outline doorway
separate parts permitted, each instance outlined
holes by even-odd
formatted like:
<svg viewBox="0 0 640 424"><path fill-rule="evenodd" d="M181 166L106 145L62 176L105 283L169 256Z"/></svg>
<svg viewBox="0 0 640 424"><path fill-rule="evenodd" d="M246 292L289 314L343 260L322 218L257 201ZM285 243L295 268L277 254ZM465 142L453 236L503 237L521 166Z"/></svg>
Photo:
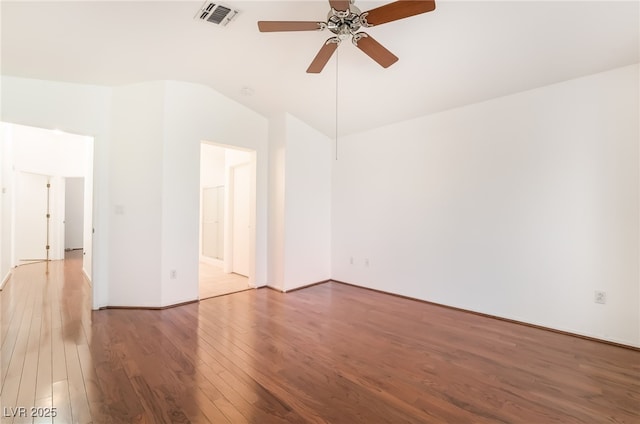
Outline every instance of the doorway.
<svg viewBox="0 0 640 424"><path fill-rule="evenodd" d="M3 260L0 266L3 276L13 267L40 261L64 259L67 247L78 250L85 276L91 281L93 172L93 138L69 133L2 122L2 172L3 192L2 203L3 217L0 227L0 237Z"/></svg>
<svg viewBox="0 0 640 424"><path fill-rule="evenodd" d="M199 298L204 299L245 290L253 287L252 282L255 278L255 179L255 151L246 150L203 141L201 145L200 190L200 235L199 258Z"/></svg>

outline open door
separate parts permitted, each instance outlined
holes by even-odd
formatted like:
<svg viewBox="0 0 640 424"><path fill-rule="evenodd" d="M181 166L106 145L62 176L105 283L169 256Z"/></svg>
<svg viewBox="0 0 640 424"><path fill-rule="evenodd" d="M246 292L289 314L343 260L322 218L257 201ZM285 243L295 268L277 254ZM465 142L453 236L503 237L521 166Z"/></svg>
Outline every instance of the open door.
<svg viewBox="0 0 640 424"><path fill-rule="evenodd" d="M232 238L233 250L232 272L245 276L249 276L250 270L250 262L249 258L250 248L251 227L250 222L250 214L251 172L250 163L237 165L232 168L233 194L232 193L233 211Z"/></svg>
<svg viewBox="0 0 640 424"><path fill-rule="evenodd" d="M14 239L15 247L14 252L15 264L18 265L36 261L43 261L49 259L48 251L50 230L50 176L24 172L15 172L15 214Z"/></svg>

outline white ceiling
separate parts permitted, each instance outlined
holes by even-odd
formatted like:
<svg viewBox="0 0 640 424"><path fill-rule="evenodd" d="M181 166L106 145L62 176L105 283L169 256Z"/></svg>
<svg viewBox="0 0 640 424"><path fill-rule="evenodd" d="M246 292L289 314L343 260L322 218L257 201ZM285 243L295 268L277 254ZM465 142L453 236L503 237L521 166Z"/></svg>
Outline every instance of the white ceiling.
<svg viewBox="0 0 640 424"><path fill-rule="evenodd" d="M327 1L223 1L242 13L225 28L192 19L203 2L179 1L140 1L11 2L1 1L1 71L5 75L112 86L159 79L181 80L204 84L266 116L286 110L332 137L336 132L336 100L339 112L338 129L342 135L639 62L640 50L640 10L638 1L437 1L436 11L365 30L401 59L385 70L348 42L344 41L321 75L305 74L306 69L330 32L259 33L257 20L325 20L329 7ZM355 1L363 12L388 2ZM254 90L252 97L240 93L245 86ZM336 99L336 64L339 95Z"/></svg>

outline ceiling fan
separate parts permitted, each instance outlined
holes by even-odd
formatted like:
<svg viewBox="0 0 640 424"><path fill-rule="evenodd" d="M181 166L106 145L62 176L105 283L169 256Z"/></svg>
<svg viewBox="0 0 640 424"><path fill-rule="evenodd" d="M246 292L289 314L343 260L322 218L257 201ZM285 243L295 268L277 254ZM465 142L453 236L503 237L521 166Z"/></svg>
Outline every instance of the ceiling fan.
<svg viewBox="0 0 640 424"><path fill-rule="evenodd" d="M353 0L329 0L331 9L327 16L327 22L305 21L258 21L259 32L304 31L321 31L327 29L336 35L326 40L307 70L307 73L320 73L328 62L340 43L347 38L351 38L353 44L386 69L398 60L396 56L365 32L359 31L360 29L375 26L435 10L435 0L419 0L397 1L363 12L353 5Z"/></svg>

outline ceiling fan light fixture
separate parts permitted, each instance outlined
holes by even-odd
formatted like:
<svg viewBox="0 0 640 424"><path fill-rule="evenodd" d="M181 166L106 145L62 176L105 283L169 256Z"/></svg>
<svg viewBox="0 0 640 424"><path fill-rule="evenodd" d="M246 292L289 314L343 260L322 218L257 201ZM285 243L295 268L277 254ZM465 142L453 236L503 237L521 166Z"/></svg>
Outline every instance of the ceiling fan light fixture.
<svg viewBox="0 0 640 424"><path fill-rule="evenodd" d="M344 39L351 35L361 27L360 19L361 11L355 6L351 5L349 9L342 11L331 9L327 16L327 27L330 31Z"/></svg>

